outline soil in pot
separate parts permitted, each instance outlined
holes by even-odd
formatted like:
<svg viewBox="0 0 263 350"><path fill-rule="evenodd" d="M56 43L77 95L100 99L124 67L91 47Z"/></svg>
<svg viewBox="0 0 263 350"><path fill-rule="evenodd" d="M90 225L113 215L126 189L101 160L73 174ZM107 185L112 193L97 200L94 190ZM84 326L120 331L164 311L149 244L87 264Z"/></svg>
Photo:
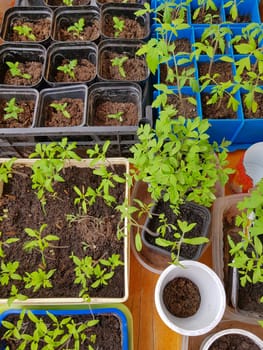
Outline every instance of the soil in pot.
<svg viewBox="0 0 263 350"><path fill-rule="evenodd" d="M175 109L177 112L176 117L180 116L184 116L186 118L192 118L197 117L197 107L187 100L188 97L192 97L194 96L189 96L183 95L182 99L175 95L169 95L168 98L168 103L169 105L173 105Z"/></svg>
<svg viewBox="0 0 263 350"><path fill-rule="evenodd" d="M104 79L115 80L120 80L141 81L147 78L147 67L144 59L134 57L130 57L123 55L117 53L104 51L101 55L101 75ZM112 60L116 58L121 58L124 57L128 57L125 61L122 66L126 76L122 76L118 66L113 66Z"/></svg>
<svg viewBox="0 0 263 350"><path fill-rule="evenodd" d="M232 67L231 63L227 62L217 61L218 62L213 62L212 67L210 72L210 76L213 76L214 74L218 74L218 77L214 80L218 83L222 82L226 82L230 80L233 80L233 76ZM209 73L209 69L210 63L208 62L198 62L198 70L199 78Z"/></svg>
<svg viewBox="0 0 263 350"><path fill-rule="evenodd" d="M190 224L192 223L196 223L195 227L190 231L185 234L185 237L190 238L199 237L202 231L202 227L204 220L206 223L207 219L200 210L194 211L192 206L184 205L180 206L180 212L177 216L170 207L169 202L165 202L160 200L155 207L154 214L166 213L165 214L168 223L175 225L177 228L177 220L186 221ZM197 252L200 247L194 245L190 245L182 243L180 252L180 256L186 259L192 259L196 256ZM148 229L156 234L158 228L161 224L159 220L158 215L153 215L152 219L149 222ZM160 246L155 243L156 237L153 236L146 231L145 234L145 239L152 245L161 248ZM174 241L174 234L173 230L169 230L167 229L163 238L170 241ZM166 251L170 252L170 247L165 248L161 247ZM178 229L179 233L181 231ZM174 252L176 255L176 250Z"/></svg>
<svg viewBox="0 0 263 350"><path fill-rule="evenodd" d="M146 32L146 27L141 25L138 20L134 19L124 16L118 16L119 21L123 21L124 23L123 28L120 32L119 30L117 36L115 35L116 31L116 29L114 29L114 23L113 16L108 15L107 17L106 15L102 24L102 32L103 32L105 36L113 38L137 39L141 39L145 37L147 33Z"/></svg>
<svg viewBox="0 0 263 350"><path fill-rule="evenodd" d="M45 113L44 111L45 118L43 126L50 127L58 127L77 126L83 124L84 106L83 99L63 98L61 99L52 101L52 104L57 104L64 105L66 102L66 110L69 114L70 117L65 117L62 111L56 109L49 104L45 106Z"/></svg>
<svg viewBox="0 0 263 350"><path fill-rule="evenodd" d="M191 43L189 39L185 38L182 38L174 40L175 47L174 54L176 54L180 52L184 52L191 53L192 49Z"/></svg>
<svg viewBox="0 0 263 350"><path fill-rule="evenodd" d="M237 17L234 21L231 15L229 14L227 14L226 17L226 21L230 22L231 23L249 23L251 22L251 18L250 15L239 15L239 13Z"/></svg>
<svg viewBox="0 0 263 350"><path fill-rule="evenodd" d="M224 212L223 230L224 234L224 278L227 295L230 299L231 288L232 284L232 269L228 265L231 261L232 258L229 254L229 249L230 249L228 241L227 236L230 235L232 239L236 242L240 241L240 235L237 233L241 230L235 224L235 219L238 212L235 205L234 205ZM252 284L247 282L245 286L246 287L238 286L238 307L242 310L251 312L255 312L263 316L263 304L259 302L263 294L263 283ZM229 305L231 300L228 300Z"/></svg>
<svg viewBox="0 0 263 350"><path fill-rule="evenodd" d="M95 18L93 19L85 22L86 24L82 31L81 31L80 35L76 35L76 33L72 31L67 30L69 26L68 24L66 25L61 25L58 32L58 40L65 41L92 41L97 39L100 35L99 20ZM74 23L70 24L73 25Z"/></svg>
<svg viewBox="0 0 263 350"><path fill-rule="evenodd" d="M5 261L16 261L20 263L17 273L24 275L26 271L30 272L35 271L42 266L42 261L39 251L34 249L29 253L23 249L24 243L31 240L24 229L29 228L38 230L42 224L48 225L41 235L53 234L60 238L45 250L46 262L46 271L56 270L50 279L53 288L41 288L34 292L32 288L25 288L25 284L22 280L11 281L21 293L30 297L50 298L55 297L78 297L82 287L74 282L76 277L74 271L75 265L70 257L72 253L80 259L91 255L93 260L98 262L100 258L107 259L113 254L120 254L120 261L124 260L123 240L119 240L116 234L120 216L115 209L115 204L111 207L106 205L102 198L97 198L96 203L88 207L88 215L79 216L79 207L74 204L75 192L73 188L74 185L81 189L90 186L94 189L98 188L102 178L93 174L91 168L69 167L64 168L60 174L64 178L64 182L56 183L54 187L54 193L48 194L44 213L36 195L33 191L31 177L32 171L30 167L15 166L16 171L9 183L4 185L4 191L0 201L0 211L9 213L7 218L0 223L0 229L3 233L2 237L4 241L9 238L18 237L19 241L5 249ZM90 287L92 281L87 281L90 296L107 297L124 297L124 273L123 266L117 266L113 278L109 280L108 285L94 289ZM124 199L125 185L119 184L110 189L110 193L116 200L118 204L122 204ZM122 176L125 171L125 167L121 165L114 165L108 170ZM6 298L10 296L11 284L0 290L0 298ZM69 220L76 216L77 220Z"/></svg>
<svg viewBox="0 0 263 350"><path fill-rule="evenodd" d="M12 41L41 41L46 40L50 36L51 26L51 20L48 18L42 18L34 21L30 21L21 19L17 19L12 22L12 33L10 39ZM35 36L35 40L31 39L24 35L19 35L17 31L13 29L16 26L26 26L31 28L32 29L31 33Z"/></svg>
<svg viewBox="0 0 263 350"><path fill-rule="evenodd" d="M0 128L27 128L31 126L32 126L35 106L35 101L31 100L27 100L23 101L23 100L16 101L16 106L23 109L24 110L19 113L18 114L18 119L13 118L5 119L4 118L5 111L4 110L7 106L8 100L2 99L0 99Z"/></svg>
<svg viewBox="0 0 263 350"><path fill-rule="evenodd" d="M243 335L237 334L227 334L222 336L218 339L213 342L213 343L209 348L209 350L223 350L227 349L236 350L260 350L259 346L255 344L255 342L248 337Z"/></svg>
<svg viewBox="0 0 263 350"><path fill-rule="evenodd" d="M116 102L106 101L98 104L95 110L95 115L93 119L92 125L99 126L115 126L124 125L131 126L138 125L138 109L136 104L129 102Z"/></svg>
<svg viewBox="0 0 263 350"><path fill-rule="evenodd" d="M61 71L57 70L55 77L55 81L58 82L80 82L89 81L95 78L96 74L96 66L87 59L84 58L79 60L77 64L73 70L74 72L74 77L72 77L68 74ZM60 65L63 66L66 64L69 64L70 61L67 59L63 59Z"/></svg>
<svg viewBox="0 0 263 350"><path fill-rule="evenodd" d="M163 301L168 311L172 314L177 317L183 318L192 316L198 311L201 302L201 298L199 290L195 283L188 279L184 277L177 277L168 282L164 288L163 293Z"/></svg>
<svg viewBox="0 0 263 350"><path fill-rule="evenodd" d="M257 110L254 112L246 106L245 102L244 104L245 95L241 95L242 107L243 107L244 117L247 119L253 119L258 118L262 119L263 117L263 94L261 93L255 92L254 94L254 98L258 105Z"/></svg>
<svg viewBox="0 0 263 350"><path fill-rule="evenodd" d="M238 118L236 112L232 109L227 107L228 100L228 96L226 95L223 96L221 101L219 105L219 103L213 104L207 104L207 102L211 97L211 95L207 93L201 93L201 97L202 109L203 117L207 119L234 119Z"/></svg>
<svg viewBox="0 0 263 350"><path fill-rule="evenodd" d="M79 350L87 350L90 344L97 349L107 349L122 350L122 334L121 325L119 320L117 316L109 314L102 314L100 315L86 315L70 316L74 323L78 326L94 319L99 320L98 324L88 328L83 333L88 337L80 346ZM35 324L31 321L27 315L25 315L23 323L23 329L26 334L32 334L36 328ZM49 330L53 330L57 327L51 322L51 320L48 316L41 315L41 319L45 322L46 325ZM14 350L17 349L21 341L17 340L10 340L5 344L10 346L10 350ZM17 315L8 315L4 320L16 325L19 318ZM74 349L74 341L72 338L67 344L67 349ZM91 335L96 335L95 345L89 341ZM2 340L2 336L7 329L2 327L0 329L0 335ZM56 316L59 322L66 318L68 315L63 317L61 316ZM69 334L65 325L64 328L62 327L66 334ZM55 340L61 339L59 336ZM40 318L40 316L36 317Z"/></svg>
<svg viewBox="0 0 263 350"><path fill-rule="evenodd" d="M41 62L33 61L27 61L23 62L19 62L18 67L23 75L26 74L30 75L29 79L26 78L22 76L12 76L12 75L9 69L6 71L4 76L3 83L9 85L17 85L28 86L32 86L36 84L40 81L42 74L42 69L43 65Z"/></svg>

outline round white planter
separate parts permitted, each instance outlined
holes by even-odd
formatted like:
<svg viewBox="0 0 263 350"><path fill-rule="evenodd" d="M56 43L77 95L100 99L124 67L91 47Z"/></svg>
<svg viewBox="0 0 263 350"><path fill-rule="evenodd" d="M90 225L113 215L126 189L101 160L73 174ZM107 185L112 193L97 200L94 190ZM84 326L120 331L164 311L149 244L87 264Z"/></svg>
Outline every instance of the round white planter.
<svg viewBox="0 0 263 350"><path fill-rule="evenodd" d="M191 336L196 336L207 333L215 327L220 321L224 313L226 304L225 291L222 282L214 271L206 265L196 261L185 260L180 263L185 267L183 268L179 266L171 265L162 272L157 282L155 290L155 304L159 315L165 324L171 329L179 334ZM201 303L199 309L192 317L180 318L173 315L167 310L163 302L163 290L167 283L177 277L184 277L189 279L196 284L199 289L201 298Z"/></svg>
<svg viewBox="0 0 263 350"><path fill-rule="evenodd" d="M231 328L233 329L228 329L220 331L212 335L211 335L204 340L201 345L200 350L209 350L209 347L219 338L225 335L230 334L239 334L245 336L246 336L252 340L260 349L263 349L263 340L262 340L258 337L252 333L248 331L241 329Z"/></svg>

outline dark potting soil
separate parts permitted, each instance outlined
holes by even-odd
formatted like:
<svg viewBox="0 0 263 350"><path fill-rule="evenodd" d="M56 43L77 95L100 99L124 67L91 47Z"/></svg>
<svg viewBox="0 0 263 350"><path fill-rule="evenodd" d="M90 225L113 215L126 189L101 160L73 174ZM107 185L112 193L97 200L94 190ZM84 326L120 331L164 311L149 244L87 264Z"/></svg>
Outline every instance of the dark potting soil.
<svg viewBox="0 0 263 350"><path fill-rule="evenodd" d="M100 35L99 20L95 19L87 23L80 35L77 35L76 33L67 30L68 26L64 26L59 29L58 38L59 40L64 41L92 41L97 39Z"/></svg>
<svg viewBox="0 0 263 350"><path fill-rule="evenodd" d="M112 126L124 125L131 126L138 125L138 109L136 104L127 102L126 103L116 102L105 101L97 105L94 118L91 125L99 126L103 125ZM121 120L110 117L109 116L119 112L124 112L121 116Z"/></svg>
<svg viewBox="0 0 263 350"><path fill-rule="evenodd" d="M124 77L120 74L118 66L113 66L111 61L116 57L122 58L124 55L118 55L120 54L105 51L101 55L101 76L106 79L113 80L122 80L139 81L143 80L147 78L147 67L145 61L142 59L133 57L129 57L123 64L124 71L126 76Z"/></svg>
<svg viewBox="0 0 263 350"><path fill-rule="evenodd" d="M11 41L42 41L46 39L50 36L51 26L51 20L47 18L44 18L34 21L25 20L21 19L14 20L13 24L12 22L12 26L13 30L11 36ZM27 37L23 35L19 35L17 31L13 29L16 26L27 26L33 29L31 33L35 35L36 39L32 40Z"/></svg>
<svg viewBox="0 0 263 350"><path fill-rule="evenodd" d="M51 279L53 288L42 288L35 292L31 288L25 289L25 283L19 280L15 280L11 283L16 285L20 292L30 297L39 297L43 298L56 297L78 297L81 289L79 285L74 283L75 276L73 262L69 257L73 252L78 258L83 258L87 255L92 257L97 262L101 257L106 259L113 254L120 254L120 260L123 261L123 241L117 239L116 234L120 216L113 207L108 207L100 197L95 204L88 208L88 214L73 222L67 221L67 214L78 216L79 210L73 201L77 196L73 189L74 185L85 189L89 186L96 190L101 181L100 177L93 174L90 168L67 167L60 173L65 181L54 185L54 193L47 194L47 203L45 207L46 215L42 210L41 205L36 195L32 190L31 169L27 167L16 167L12 178L9 183L4 185L4 193L0 200L0 213L8 212L8 218L0 221L0 228L3 242L7 239L17 237L21 239L16 243L4 248L6 256L4 261L19 261L18 273L24 276L26 271L31 272L41 267L41 255L38 250L33 249L29 254L23 248L24 241L30 241L30 237L25 233L24 228L39 229L42 224L47 224L47 228L43 231L43 235L51 234L59 236L59 241L55 241L45 252L47 265L46 270L57 269ZM123 266L118 266L113 277L106 286L95 289L89 287L89 292L91 296L105 297L109 296L122 297L124 292L123 288L124 276ZM122 183L110 189L110 194L116 198L117 205L123 203L125 187ZM0 298L7 298L10 294L10 285L0 289ZM122 176L125 170L124 166L116 166L109 170ZM91 281L87 284L90 286Z"/></svg>
<svg viewBox="0 0 263 350"><path fill-rule="evenodd" d="M83 332L87 337L87 338L80 347L80 350L87 350L89 345L93 345L95 349L120 350L122 349L122 334L121 325L119 319L114 315L106 314L104 315L90 315L74 316L68 315L64 316L63 319L69 316L73 319L77 327L89 321L95 319L100 321L97 325L88 328ZM35 327L27 316L25 316L23 324L23 329L26 334L33 334ZM53 330L57 327L50 322L50 318L43 316L41 316L47 326L49 330ZM19 345L19 341L11 341L5 345L9 345L10 350L16 350ZM19 318L18 316L14 315L10 315L4 319L10 322L16 324ZM96 335L96 340L94 345L89 342L90 335ZM67 349L73 349L74 344L71 340L67 345ZM2 327L0 330L0 334L1 340L6 329ZM39 343L39 350L44 346ZM56 316L60 322L62 317ZM67 335L68 331L64 325L65 329L64 330ZM30 350L30 346L29 346L24 350ZM40 320L40 316L36 316L39 318ZM1 347L1 341L0 344Z"/></svg>
<svg viewBox="0 0 263 350"><path fill-rule="evenodd" d="M201 300L199 289L192 281L184 277L177 277L168 282L163 291L163 300L164 304L169 312L173 315L177 317L184 318L192 316L197 312L200 306Z"/></svg>
<svg viewBox="0 0 263 350"><path fill-rule="evenodd" d="M6 100L2 99L1 101L0 99L0 128L27 128L31 126L33 122L33 117L34 113L35 103L33 100L17 101L16 104L18 107L23 109L23 111L18 114L18 119L12 118L4 120L4 114L6 113L3 108L6 108L8 100Z"/></svg>
<svg viewBox="0 0 263 350"><path fill-rule="evenodd" d="M46 110L44 114L46 116L44 122L43 126L50 127L48 126L54 127L58 127L77 126L83 124L84 107L84 103L82 99L72 98L61 98L63 99L51 101L53 103L58 104L62 104L62 105L66 103L66 111L70 114L70 118L65 117L61 111L56 111L55 108L50 106L50 104L45 106Z"/></svg>
<svg viewBox="0 0 263 350"><path fill-rule="evenodd" d="M179 215L175 215L173 211L170 207L168 202L164 202L160 200L155 208L153 212L154 214L165 213L168 222L176 226L177 228L177 220L186 221L190 224L192 223L196 223L195 227L184 235L188 238L199 237L202 230L202 226L205 219L201 211L194 211L192 205L190 208L186 205L181 206ZM195 245L183 244L181 246L180 257L187 259L192 259L196 255L199 248ZM158 228L161 224L159 221L158 215L153 215L152 219L150 219L148 227L150 231L156 233ZM145 237L148 242L153 245L160 248L155 242L156 237L154 237L145 231ZM163 238L167 240L174 241L174 232L167 229ZM170 249L161 247L166 251L170 251Z"/></svg>
<svg viewBox="0 0 263 350"><path fill-rule="evenodd" d="M175 48L174 53L176 54L180 52L184 52L191 53L192 49L191 43L189 39L183 38L179 39L177 39L172 42L175 44Z"/></svg>
<svg viewBox="0 0 263 350"><path fill-rule="evenodd" d="M254 98L258 105L257 109L255 112L251 112L253 111L247 107L244 101L245 97L245 95L241 95L242 107L243 107L244 117L247 119L253 119L258 118L262 119L263 117L263 94L256 92L254 94Z"/></svg>
<svg viewBox="0 0 263 350"><path fill-rule="evenodd" d="M207 104L208 100L211 98L211 94L201 93L201 101L202 107L203 117L207 119L236 119L237 117L237 113L231 108L227 108L228 100L228 96L226 95L223 96L220 102L213 104Z"/></svg>
<svg viewBox="0 0 263 350"><path fill-rule="evenodd" d="M225 350L229 349L234 350L260 350L260 347L254 343L251 339L246 336L238 334L226 334L221 337L214 342L209 348L209 350Z"/></svg>
<svg viewBox="0 0 263 350"><path fill-rule="evenodd" d="M24 78L20 76L12 76L10 70L7 70L4 76L4 80L3 82L4 84L13 85L21 85L25 86L34 85L38 83L40 81L42 73L42 68L43 66L41 62L31 61L27 61L23 63L21 61L18 66L22 74L26 74L25 73L30 75L29 79Z"/></svg>
<svg viewBox="0 0 263 350"><path fill-rule="evenodd" d="M224 82L226 82L230 80L233 80L233 76L232 67L231 63L227 62L217 61L218 62L213 62L210 74L210 76L212 76L217 73L219 76L215 79L217 83ZM209 67L210 63L208 62L198 62L198 70L199 78L209 73Z"/></svg>
<svg viewBox="0 0 263 350"><path fill-rule="evenodd" d="M183 116L186 118L192 118L197 117L197 107L187 100L188 97L192 97L193 96L189 96L183 95L182 101L178 96L174 95L169 95L168 98L168 103L169 105L173 105L177 113L175 117L182 116Z"/></svg>
<svg viewBox="0 0 263 350"><path fill-rule="evenodd" d="M229 253L229 246L227 238L228 234L236 243L240 241L240 237L237 233L241 230L235 224L235 218L238 212L235 206L233 206L224 213L223 232L224 230L224 277L226 292L228 298L228 302L230 305L230 298L232 282L232 268L228 267L228 264L231 262L232 258ZM247 282L245 286L246 287L238 286L238 306L241 310L258 313L263 318L263 304L259 302L263 294L263 283L252 284ZM263 236L262 238L262 244L263 242Z"/></svg>
<svg viewBox="0 0 263 350"><path fill-rule="evenodd" d="M88 60L84 58L79 60L77 66L73 69L75 77L71 77L67 74L66 74L62 71L57 71L55 77L55 81L58 82L78 82L89 81L94 79L96 75L96 66ZM63 59L60 65L61 66L62 66L69 63L69 59Z"/></svg>
<svg viewBox="0 0 263 350"><path fill-rule="evenodd" d="M234 23L249 23L251 22L251 18L250 15L239 16L239 14L235 20L232 19L231 15L226 15L226 21Z"/></svg>
<svg viewBox="0 0 263 350"><path fill-rule="evenodd" d="M141 25L137 20L123 16L118 16L119 20L124 22L123 30L116 36L115 35L116 30L114 29L114 25L113 16L105 16L104 20L102 24L102 31L106 37L107 36L113 38L137 39L141 39L145 37L146 35L146 27Z"/></svg>
<svg viewBox="0 0 263 350"><path fill-rule="evenodd" d="M220 15L220 11L218 10L215 11L210 9L209 10L201 9L196 19L193 19L194 11L191 12L192 23L197 24L205 24L207 23L218 24L222 22Z"/></svg>

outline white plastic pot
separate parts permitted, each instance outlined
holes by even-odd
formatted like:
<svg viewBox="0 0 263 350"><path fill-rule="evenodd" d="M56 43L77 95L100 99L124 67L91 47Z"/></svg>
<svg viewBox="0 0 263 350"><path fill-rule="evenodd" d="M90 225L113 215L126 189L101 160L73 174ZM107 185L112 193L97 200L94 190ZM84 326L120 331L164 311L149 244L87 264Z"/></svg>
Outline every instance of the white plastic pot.
<svg viewBox="0 0 263 350"><path fill-rule="evenodd" d="M234 328L230 329L228 329L220 331L206 338L201 345L200 350L209 350L210 346L218 339L223 336L229 334L239 334L245 336L246 336L252 340L260 349L263 349L263 340L262 340L258 337L252 333L246 330Z"/></svg>
<svg viewBox="0 0 263 350"><path fill-rule="evenodd" d="M171 265L161 273L156 285L155 292L155 304L159 315L165 324L171 329L179 334L191 336L198 336L206 333L213 329L219 323L223 316L225 310L226 302L225 291L222 282L214 271L206 265L196 261L186 260L180 263L185 267ZM163 290L167 283L177 277L184 277L190 279L199 289L201 300L200 306L197 312L191 317L181 318L175 316L170 313L165 306L163 300Z"/></svg>

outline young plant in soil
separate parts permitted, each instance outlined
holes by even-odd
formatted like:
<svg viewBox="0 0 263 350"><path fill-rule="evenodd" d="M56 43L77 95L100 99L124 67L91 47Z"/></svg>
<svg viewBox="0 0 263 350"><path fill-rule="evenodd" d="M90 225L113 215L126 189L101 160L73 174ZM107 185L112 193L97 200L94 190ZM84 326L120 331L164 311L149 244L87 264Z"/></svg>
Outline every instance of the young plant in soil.
<svg viewBox="0 0 263 350"><path fill-rule="evenodd" d="M69 32L73 32L73 34L76 38L80 38L81 40L81 36L83 32L85 25L85 20L84 18L80 18L79 20L72 25L67 28L68 33Z"/></svg>
<svg viewBox="0 0 263 350"><path fill-rule="evenodd" d="M118 69L119 73L122 78L126 78L126 73L124 67L124 63L128 60L128 56L127 56L123 55L125 56L115 57L112 59L111 60L112 67L118 67Z"/></svg>
<svg viewBox="0 0 263 350"><path fill-rule="evenodd" d="M67 76L73 79L75 78L75 74L74 70L76 67L78 63L78 61L77 59L73 59L71 60L70 60L66 63L57 67L57 70L62 72Z"/></svg>
<svg viewBox="0 0 263 350"><path fill-rule="evenodd" d="M94 327L99 323L99 319L92 319L85 322L76 322L72 316L62 318L58 317L48 311L45 317L35 315L29 310L22 310L16 322L5 320L2 321L3 333L1 339L6 341L7 344L15 344L17 349L24 349L28 347L37 349L43 346L50 349L57 349L67 347L70 343L70 347L76 349L85 346L90 350L94 350L96 345L96 334L94 333Z"/></svg>
<svg viewBox="0 0 263 350"><path fill-rule="evenodd" d="M228 265L237 269L239 276L241 287L248 285L262 284L263 280L263 229L262 231L263 223L263 180L260 180L249 196L245 197L242 201L238 202L237 207L241 213L236 218L236 224L240 229L238 232L239 237L236 241L228 234L229 252L232 257L232 262ZM263 297L263 290L256 303L259 304Z"/></svg>
<svg viewBox="0 0 263 350"><path fill-rule="evenodd" d="M170 116L169 106L160 113L160 119L157 120L155 129L152 129L149 125L141 126L138 131L138 135L139 143L131 147L131 151L133 156L130 161L138 171L132 174L134 181L142 181L148 184L147 189L153 202L157 202L161 199L165 202L170 202L170 206L173 212L177 214L180 213L180 206L184 203L190 201L209 207L210 207L215 198L215 185L218 180L221 184L225 184L232 170L227 167L227 147L229 143L224 141L219 146L216 142L209 144L209 137L206 133L209 127L208 121L195 118L191 120L180 117L174 119ZM151 205L147 206L139 200L135 199L135 205L127 209L131 221L129 222L136 228L136 242L137 250L141 248L140 226L137 221L133 219L132 215L135 211L139 216L146 212L149 215ZM188 243L184 236L190 227L187 222L182 222L175 232L178 243L181 239ZM164 212L161 216L161 227L167 228L167 219ZM193 244L200 244L200 241L206 241L199 237ZM178 262L177 255L173 255L173 262ZM179 245L178 249L180 252L180 242ZM218 152L218 158L215 156Z"/></svg>
<svg viewBox="0 0 263 350"><path fill-rule="evenodd" d="M122 241L123 236L112 237L112 233L116 232L117 225L122 226L117 207L121 202L117 202L116 198L123 198L123 184L125 180L122 167L118 173L105 162L106 154L109 143L105 143L101 151L98 146L87 151L88 156L92 156L91 168L76 168L77 174L73 175L74 183L68 187L67 185L74 167L67 171L68 167L63 168L69 159L81 160L75 152L76 143L68 144L65 138L59 143L37 144L35 151L31 154L29 158L38 158L30 168L16 167L14 158L1 164L0 173L0 179L10 190L17 180L20 188L27 193L32 192L33 197L23 204L19 202L19 206L24 209L20 212L21 223L12 224L13 210L18 214L19 209L14 207L14 201L24 198L24 194L11 196L7 194L4 186L1 205L2 216L0 222L1 230L0 259L1 257L0 282L2 287L1 298L7 298L10 305L14 300L23 300L33 296L42 296L47 297L54 288L62 288L57 283L57 278L61 268L72 271L65 281L67 285L61 295L65 295L65 289L69 290L72 296L72 290L85 301L89 301L95 290L100 290L105 297L104 288L113 284L112 279L121 279L123 262ZM72 245L64 235L69 230L69 237L78 236L77 232L81 233L77 240L79 248ZM103 241L105 235L110 237L110 246L105 253L107 242ZM96 205L103 205L104 216L95 215L102 212ZM87 227L92 227L91 237L87 237ZM93 176L95 182L83 181ZM97 242L97 235L101 236L102 242ZM122 193L117 194L117 183ZM35 215L27 214L34 209ZM100 253L101 243L105 249ZM37 222L32 222L32 217L36 217ZM52 212L56 214L56 219L52 218ZM22 180L27 181L21 188ZM10 231L16 232L10 237ZM96 242L94 253L94 238ZM63 265L58 266L61 260ZM26 207L29 203L30 209ZM18 255L18 250L22 255ZM60 214L60 205L62 210Z"/></svg>
<svg viewBox="0 0 263 350"><path fill-rule="evenodd" d="M223 7L226 9L228 8L229 10L229 14L231 19L235 22L238 17L238 5L242 3L245 0L228 0L224 5Z"/></svg>
<svg viewBox="0 0 263 350"><path fill-rule="evenodd" d="M125 21L120 19L116 16L113 16L113 23L114 23L113 27L115 31L114 33L114 37L117 38L119 37L125 26Z"/></svg>
<svg viewBox="0 0 263 350"><path fill-rule="evenodd" d="M209 24L216 23L220 22L220 18L217 7L214 1L212 0L198 0L198 6L194 11L192 14L192 20L196 23L207 23Z"/></svg>
<svg viewBox="0 0 263 350"><path fill-rule="evenodd" d="M63 103L52 103L51 102L50 107L54 108L57 112L61 112L64 117L69 119L70 117L71 119L71 116L69 112L68 112L66 108L67 108L67 103L65 102L65 103L61 104Z"/></svg>
<svg viewBox="0 0 263 350"><path fill-rule="evenodd" d="M9 71L12 77L17 77L29 80L30 78L31 80L31 75L27 73L23 73L21 69L20 68L21 63L17 61L16 62L6 61L6 65L9 67Z"/></svg>
<svg viewBox="0 0 263 350"><path fill-rule="evenodd" d="M23 24L25 25L17 26L15 26L14 25L13 30L17 32L19 36L22 36L26 38L27 40L36 41L36 37L32 31L33 31L31 27L27 25Z"/></svg>
<svg viewBox="0 0 263 350"><path fill-rule="evenodd" d="M263 90L259 87L262 85L263 77L263 56L262 49L258 46L257 42L262 39L262 35L258 31L259 27L252 24L247 29L245 36L246 42L242 42L242 35L240 40L241 42L234 45L235 50L239 54L244 55L244 57L235 62L236 68L236 73L235 80L239 88L243 88L244 92L241 94L244 96L243 100L244 106L248 109L249 114L253 114L257 112L258 107L258 103L256 99L256 94L261 95Z"/></svg>
<svg viewBox="0 0 263 350"><path fill-rule="evenodd" d="M229 64L234 62L233 58L225 54L226 48L226 34L230 34L231 30L227 27L215 25L211 25L204 30L201 38L201 42L197 42L193 44L194 48L193 55L196 59L198 63L200 76L213 77L215 80L215 74L219 73L212 67L217 64L225 62ZM198 62L200 57L202 53L208 56L209 60L209 63L204 63ZM217 81L221 81L230 80L219 74L217 77ZM206 66L204 75L200 68L204 65ZM230 64L230 72L227 74L231 75L233 71ZM215 57L219 52L221 54L219 58Z"/></svg>
<svg viewBox="0 0 263 350"><path fill-rule="evenodd" d="M17 120L18 120L19 114L23 112L24 110L23 108L18 106L16 102L16 98L14 97L13 97L6 103L6 107L4 109L5 112L4 116L4 120L7 120L13 118Z"/></svg>

